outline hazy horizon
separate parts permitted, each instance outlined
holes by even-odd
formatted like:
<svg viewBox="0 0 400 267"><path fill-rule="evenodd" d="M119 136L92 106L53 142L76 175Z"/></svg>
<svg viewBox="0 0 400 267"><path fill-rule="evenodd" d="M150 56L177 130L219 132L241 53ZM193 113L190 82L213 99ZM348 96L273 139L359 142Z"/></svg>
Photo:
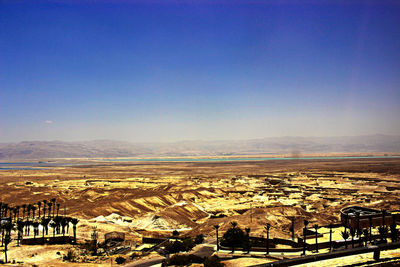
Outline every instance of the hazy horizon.
<svg viewBox="0 0 400 267"><path fill-rule="evenodd" d="M284 136L317 137L371 135L379 134L400 135L400 129L400 2L386 1L306 1L302 3L295 1L217 1L148 2L142 1L30 1L1 1L0 40L0 143L40 140L58 140L63 141L118 140L136 143L189 141L194 140L241 140Z"/></svg>
<svg viewBox="0 0 400 267"><path fill-rule="evenodd" d="M6 143L37 142L62 142L71 143L75 142L80 143L101 141L120 142L125 142L141 144L152 144L163 143L167 144L185 142L216 142L239 141L259 140L268 139L322 139L348 138L371 137L400 137L400 135L391 135L376 133L377 134L359 135L348 135L326 136L269 136L256 138L236 139L183 139L171 141L164 141L142 142L136 142L127 140L119 139L91 139L73 140L45 139L40 139L22 140L6 142L0 142L6 144Z"/></svg>

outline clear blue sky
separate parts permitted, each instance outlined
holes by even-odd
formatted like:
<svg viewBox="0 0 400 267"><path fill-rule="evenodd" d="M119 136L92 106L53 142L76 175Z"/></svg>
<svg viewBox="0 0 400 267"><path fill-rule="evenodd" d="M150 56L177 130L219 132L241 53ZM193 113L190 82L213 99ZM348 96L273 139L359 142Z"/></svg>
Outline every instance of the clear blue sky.
<svg viewBox="0 0 400 267"><path fill-rule="evenodd" d="M139 142L193 140L243 139L276 136L326 136L376 134L400 134L400 1L159 1L69 1L65 0L43 1L0 0L0 142L13 142L25 140L78 140L111 139Z"/></svg>

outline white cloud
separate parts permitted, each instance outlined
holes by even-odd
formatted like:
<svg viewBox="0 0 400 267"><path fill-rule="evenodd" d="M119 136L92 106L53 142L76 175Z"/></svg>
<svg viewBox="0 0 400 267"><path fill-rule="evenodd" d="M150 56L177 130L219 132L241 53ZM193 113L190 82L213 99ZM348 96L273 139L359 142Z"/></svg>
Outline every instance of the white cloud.
<svg viewBox="0 0 400 267"><path fill-rule="evenodd" d="M43 121L47 124L52 124L54 122L51 120L50 120Z"/></svg>

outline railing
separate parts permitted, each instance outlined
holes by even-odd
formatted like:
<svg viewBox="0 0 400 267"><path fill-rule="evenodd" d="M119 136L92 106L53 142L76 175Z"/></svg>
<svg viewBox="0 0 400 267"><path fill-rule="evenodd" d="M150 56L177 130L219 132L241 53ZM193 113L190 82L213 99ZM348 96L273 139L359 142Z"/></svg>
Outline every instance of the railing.
<svg viewBox="0 0 400 267"><path fill-rule="evenodd" d="M355 248L327 253L323 253L314 255L305 256L297 258L291 259L287 259L269 263L250 266L252 267L256 267L289 266L301 264L304 264L317 261L326 260L348 256L362 254L372 252L374 253L374 259L379 260L380 255L380 251L390 250L400 248L400 242L394 242L396 243L391 243L375 245L364 247Z"/></svg>

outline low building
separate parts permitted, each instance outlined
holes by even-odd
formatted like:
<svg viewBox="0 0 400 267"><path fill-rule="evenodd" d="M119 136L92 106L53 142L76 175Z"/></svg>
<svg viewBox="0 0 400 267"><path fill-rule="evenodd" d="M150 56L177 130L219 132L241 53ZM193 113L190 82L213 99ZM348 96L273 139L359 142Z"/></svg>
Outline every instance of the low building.
<svg viewBox="0 0 400 267"><path fill-rule="evenodd" d="M362 229L372 227L378 227L378 226L395 224L400 218L400 214L396 213L388 212L384 210L379 210L362 207L356 206L352 206L341 209L341 221L344 226L350 228L358 229Z"/></svg>

